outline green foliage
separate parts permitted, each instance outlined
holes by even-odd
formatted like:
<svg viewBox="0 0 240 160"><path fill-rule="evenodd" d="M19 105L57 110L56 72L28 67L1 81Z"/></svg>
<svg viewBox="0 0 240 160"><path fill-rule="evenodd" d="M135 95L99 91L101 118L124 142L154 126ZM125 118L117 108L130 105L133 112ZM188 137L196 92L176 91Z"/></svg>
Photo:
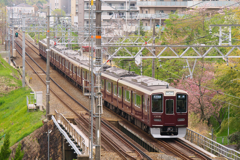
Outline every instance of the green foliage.
<svg viewBox="0 0 240 160"><path fill-rule="evenodd" d="M1 147L0 154L0 159L3 160L8 160L11 153L10 144L10 135L8 131L6 135L6 137L5 135L3 146Z"/></svg>
<svg viewBox="0 0 240 160"><path fill-rule="evenodd" d="M21 151L21 143L19 143L17 148L16 151L14 159L11 160L22 160L22 159L24 155L24 151Z"/></svg>
<svg viewBox="0 0 240 160"><path fill-rule="evenodd" d="M236 143L237 145L237 150L239 150L240 148L240 132L235 132L235 133L229 136L228 138L230 141L230 143Z"/></svg>
<svg viewBox="0 0 240 160"><path fill-rule="evenodd" d="M56 9L50 13L53 15L54 15L61 16L59 15L65 16L66 14L64 10L58 9Z"/></svg>
<svg viewBox="0 0 240 160"><path fill-rule="evenodd" d="M144 22L140 21L140 26L137 27L140 27L140 36L144 36L145 34L145 32L143 27L143 23ZM138 35L138 29L137 29L134 34L137 35Z"/></svg>
<svg viewBox="0 0 240 160"><path fill-rule="evenodd" d="M20 77L18 71L8 64L5 60L1 58L1 55L0 58L0 86L6 87L4 86L15 87L20 87L22 84L22 82L19 77ZM2 91L0 93L0 97L6 94L8 92ZM3 100L0 100L0 105L4 102L4 98Z"/></svg>
<svg viewBox="0 0 240 160"><path fill-rule="evenodd" d="M26 96L29 95L29 94L31 90L27 88L21 88L16 90L12 91L8 94L6 96L0 97L0 101L5 100L3 101L5 102L0 105L0 137L6 133L11 131L12 135L11 142L11 146L22 139L27 136L35 130L42 126L42 119L44 114L45 113L40 111L32 112L28 112L27 109L26 100ZM0 140L0 146L2 142Z"/></svg>

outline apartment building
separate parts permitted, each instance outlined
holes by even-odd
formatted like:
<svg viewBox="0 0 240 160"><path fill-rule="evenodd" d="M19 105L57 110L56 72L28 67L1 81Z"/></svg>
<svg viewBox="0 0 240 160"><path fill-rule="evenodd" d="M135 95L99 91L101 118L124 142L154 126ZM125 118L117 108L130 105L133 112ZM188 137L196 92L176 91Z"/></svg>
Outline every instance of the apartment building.
<svg viewBox="0 0 240 160"><path fill-rule="evenodd" d="M142 0L137 2L137 6L139 7L139 13L138 18L142 20L144 28L147 30L151 29L152 19L156 19L156 25L158 26L163 25L165 20L169 18L169 14L178 11L182 11L196 7L204 7L208 9L209 10L217 10L225 6L231 6L235 4L238 5L236 1L220 1L216 0L208 1L203 1L195 0L191 1L179 0Z"/></svg>
<svg viewBox="0 0 240 160"><path fill-rule="evenodd" d="M109 0L105 0L102 4L102 25L109 25L113 22L119 20L123 20L126 22L131 23L131 20L136 19L136 18L138 14L138 9L136 5L137 1L137 0ZM71 5L71 10L72 24L78 25L80 27L86 26L90 25L91 18L90 14L91 10L90 1L88 0L72 0ZM94 12L95 10L95 0L94 1ZM94 23L95 21L95 14L93 15L94 19Z"/></svg>

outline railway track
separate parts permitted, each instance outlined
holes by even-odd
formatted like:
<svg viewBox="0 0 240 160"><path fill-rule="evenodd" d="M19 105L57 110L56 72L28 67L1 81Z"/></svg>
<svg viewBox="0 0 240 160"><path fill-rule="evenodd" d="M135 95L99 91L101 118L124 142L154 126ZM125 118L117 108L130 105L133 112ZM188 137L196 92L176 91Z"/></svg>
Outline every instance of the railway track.
<svg viewBox="0 0 240 160"><path fill-rule="evenodd" d="M146 154L137 146L129 142L127 138L123 136L119 133L115 131L114 133L114 129L108 125L105 121L102 121L102 125L105 126L105 129L114 134L118 136L117 137L121 138L121 141L126 145L132 148L133 151L136 152L137 156L136 158L123 151L119 145L115 142L111 140L107 135L103 136L105 142L106 142L103 146L104 149L106 150L110 150L110 148L105 144L107 144L111 145L114 149L114 150L118 152L121 157L125 159L140 159L138 158L144 159L142 158L150 160L152 159ZM26 62L29 66L44 84L46 85L46 83L42 77L39 74L37 70L37 68L41 70L45 75L46 73L43 68L39 65L37 63L26 51ZM62 99L65 99L61 97L51 88L52 86L50 87L50 91L69 109L80 119L82 118L81 114L80 114L76 112L76 108L73 109L69 104L65 103L65 100ZM61 89L68 97L80 106L78 109L79 111L80 107L87 112L91 112L69 94L56 82L51 78L50 78L54 85ZM16 49L18 53L22 56L22 49L20 45L16 42ZM32 49L30 45L26 44L38 55L38 53L36 53L35 49ZM30 43L29 40L28 43ZM111 143L108 142L111 141ZM86 119L85 122L86 124Z"/></svg>
<svg viewBox="0 0 240 160"><path fill-rule="evenodd" d="M184 159L189 160L196 159L192 157L196 157L200 159L206 160L211 159L207 156L205 155L201 152L195 148L192 147L179 140L173 140L169 142L170 141L161 140L157 140L153 138L153 139L157 141L157 143L164 147L167 151L171 152L173 155L178 156L178 157ZM37 50L36 52L36 47L35 45L29 45L30 41L29 40L27 45L38 55L40 54L36 53L39 51ZM85 111L89 112L88 109L81 104L77 101L75 102L78 103L79 106L83 107ZM70 97L75 100L72 96L67 93L64 89L61 90L64 92ZM185 150L186 151L181 151L177 148L184 148ZM141 152L141 150L137 151L141 153L141 155L144 155L144 152ZM105 147L103 146L106 150L110 150L109 149L106 145ZM102 125L104 126L106 122L103 122L102 120ZM195 156L189 156L189 153L193 154ZM112 110L108 109L109 111L114 113L115 114ZM55 83L56 83L52 78L51 80ZM144 132L147 135L145 136L151 136L149 135ZM166 153L166 151L163 151L163 153ZM76 113L74 113L78 115L80 114ZM34 47L34 49L31 47L32 46ZM75 112L73 109L72 112ZM59 88L62 88L59 86L58 84ZM120 115L121 119L123 119ZM126 121L129 123L131 122ZM69 109L69 106L68 107ZM141 130L139 129L142 132Z"/></svg>

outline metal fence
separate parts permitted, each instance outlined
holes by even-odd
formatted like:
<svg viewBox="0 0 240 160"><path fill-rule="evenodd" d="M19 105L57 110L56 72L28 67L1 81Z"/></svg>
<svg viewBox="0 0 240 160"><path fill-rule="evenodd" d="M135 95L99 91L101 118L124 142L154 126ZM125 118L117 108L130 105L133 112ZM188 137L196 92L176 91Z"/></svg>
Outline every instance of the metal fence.
<svg viewBox="0 0 240 160"><path fill-rule="evenodd" d="M85 139L75 130L67 119L60 113L58 113L55 109L55 116L58 123L62 125L75 141L81 148L82 150L82 154L88 154L88 149Z"/></svg>
<svg viewBox="0 0 240 160"><path fill-rule="evenodd" d="M187 133L186 134L185 139L191 142L208 151L217 156L221 156L231 160L240 160L240 152L236 151L236 150L228 148L223 145L204 136L193 131L189 129L187 129Z"/></svg>

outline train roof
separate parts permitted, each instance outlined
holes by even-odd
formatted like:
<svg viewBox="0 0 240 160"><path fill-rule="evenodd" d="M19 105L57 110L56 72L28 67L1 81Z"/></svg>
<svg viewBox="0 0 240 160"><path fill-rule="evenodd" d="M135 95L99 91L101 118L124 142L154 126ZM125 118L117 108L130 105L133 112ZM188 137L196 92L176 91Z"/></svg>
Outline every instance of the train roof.
<svg viewBox="0 0 240 160"><path fill-rule="evenodd" d="M116 66L112 67L108 65L104 65L104 71L101 72L102 76L112 80L116 82L118 81L119 83L127 86L131 86L131 88L133 88L142 92L150 95L156 93L170 91L174 91L174 95L177 92L186 93L187 95L187 92L182 90L177 89L171 86L169 86L169 83L161 80L158 80L154 78L146 76L137 75L136 73L115 67ZM67 49L67 47L58 45L50 48L62 56L70 61L74 65L82 67L86 69L89 69L89 57L82 55L75 51ZM39 41L45 44L46 47L46 42L45 40L43 41Z"/></svg>

